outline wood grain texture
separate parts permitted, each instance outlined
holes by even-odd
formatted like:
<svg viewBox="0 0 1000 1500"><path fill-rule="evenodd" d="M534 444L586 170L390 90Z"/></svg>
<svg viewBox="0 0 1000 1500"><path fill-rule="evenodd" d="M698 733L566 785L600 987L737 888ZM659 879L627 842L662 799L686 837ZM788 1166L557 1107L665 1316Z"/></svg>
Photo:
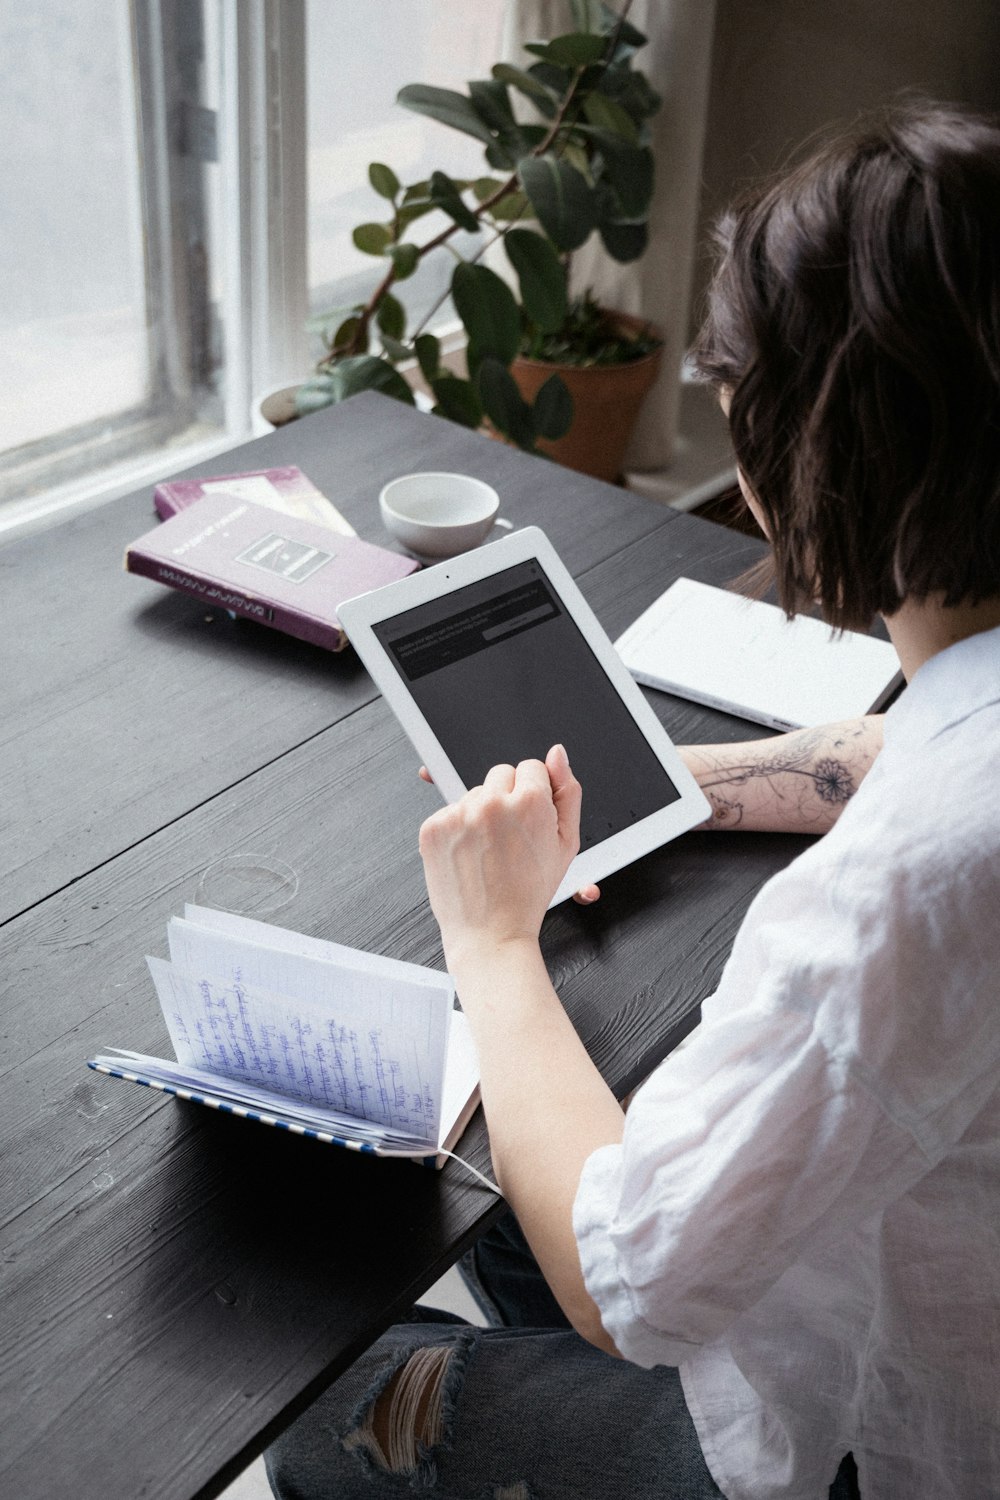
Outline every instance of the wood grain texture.
<svg viewBox="0 0 1000 1500"><path fill-rule="evenodd" d="M255 628L205 622L190 601L109 572L108 549L143 528L148 497L137 497L0 555L4 582L22 568L58 602L16 672L0 784L30 799L12 810L16 840L29 843L6 883L0 992L0 1242L5 1284L0 1306L0 1492L29 1497L212 1496L447 1268L499 1209L454 1163L437 1175L403 1163L372 1162L88 1073L85 1057L114 1044L160 1053L168 1040L142 956L165 951L166 919L202 892L203 876L221 858L245 852L294 871L295 893L271 919L294 928L420 963L441 964L439 937L425 898L416 838L420 820L438 804L395 720L357 667ZM372 538L371 497L383 479L408 467L462 468L496 482L511 520L542 522L613 635L680 573L723 583L757 554L755 544L370 397L228 456L219 471L297 461ZM612 1086L624 1093L666 1053L715 984L743 912L762 882L797 852L803 840L691 833L607 880L597 907L563 906L546 918L544 955L570 1014ZM648 696L676 739L715 740L755 734L746 724L660 694ZM477 1166L489 1163L481 1115L460 1147Z"/></svg>
<svg viewBox="0 0 1000 1500"><path fill-rule="evenodd" d="M0 1402L10 1415L3 1483L10 1493L59 1493L82 1464L90 1494L124 1493L123 1478L147 1496L210 1493L437 1277L496 1211L493 1201L454 1165L435 1175L404 1164L370 1162L166 1099L84 1071L85 1056L116 1041L157 1053L168 1040L141 958L145 949L163 953L165 921L195 891L202 868L233 838L277 839L300 878L298 895L281 917L294 927L418 962L441 963L437 932L423 895L414 832L436 795L417 780L409 747L379 700L257 774L252 804L236 788L8 925L0 949L8 981L2 998L7 1058L2 1150L9 1217L2 1233L6 1291L0 1316ZM761 882L800 845L795 841L691 834L608 880L599 907L564 906L549 916L544 935L546 958L570 1013L613 1086L623 1091L663 1055L674 1027L713 988L741 913ZM480 1119L462 1145L480 1165L487 1152Z"/></svg>

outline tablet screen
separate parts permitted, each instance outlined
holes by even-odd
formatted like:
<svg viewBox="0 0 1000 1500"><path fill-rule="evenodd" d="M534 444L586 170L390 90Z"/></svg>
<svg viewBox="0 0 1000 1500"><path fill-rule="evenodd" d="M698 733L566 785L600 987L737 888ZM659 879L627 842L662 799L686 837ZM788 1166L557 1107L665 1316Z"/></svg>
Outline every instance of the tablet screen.
<svg viewBox="0 0 1000 1500"><path fill-rule="evenodd" d="M569 616L539 562L529 560L375 624L373 631L406 682L412 697L467 788L480 784L491 765L543 757L554 743L563 743L583 790L580 849L586 849L675 802L680 795L574 621Z"/></svg>

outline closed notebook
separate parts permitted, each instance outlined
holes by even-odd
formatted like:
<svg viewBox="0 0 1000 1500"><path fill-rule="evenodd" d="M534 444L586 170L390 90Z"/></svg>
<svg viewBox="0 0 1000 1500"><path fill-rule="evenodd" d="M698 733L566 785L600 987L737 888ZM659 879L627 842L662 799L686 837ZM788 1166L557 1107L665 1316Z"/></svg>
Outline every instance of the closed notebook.
<svg viewBox="0 0 1000 1500"><path fill-rule="evenodd" d="M902 683L898 657L890 643L852 631L836 635L821 621L801 615L789 621L778 607L682 577L667 589L614 643L623 661L638 682L784 731L852 718L881 709Z"/></svg>
<svg viewBox="0 0 1000 1500"><path fill-rule="evenodd" d="M289 515L316 522L344 535L357 535L353 527L326 496L321 493L297 466L289 465L228 475L160 482L154 489L154 507L164 521L210 494L226 494L235 498L265 505Z"/></svg>
<svg viewBox="0 0 1000 1500"><path fill-rule="evenodd" d="M404 577L420 566L415 560L320 525L223 492L213 492L194 502L131 544L126 550L125 568L191 595L205 605L220 608L337 652L348 643L337 614L338 602Z"/></svg>

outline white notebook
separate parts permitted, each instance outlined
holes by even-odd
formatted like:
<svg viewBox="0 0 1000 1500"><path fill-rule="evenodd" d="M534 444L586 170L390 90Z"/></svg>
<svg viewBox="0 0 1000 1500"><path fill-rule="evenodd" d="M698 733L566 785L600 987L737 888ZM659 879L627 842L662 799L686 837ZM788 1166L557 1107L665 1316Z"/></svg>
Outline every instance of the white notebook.
<svg viewBox="0 0 1000 1500"><path fill-rule="evenodd" d="M682 577L663 593L614 643L623 661L636 681L784 731L819 725L879 711L902 683L898 657L890 643L852 631L837 636L821 621L800 615L789 622L780 608Z"/></svg>
<svg viewBox="0 0 1000 1500"><path fill-rule="evenodd" d="M227 1112L324 1141L380 1156L406 1156L441 1167L478 1102L478 1060L465 1016L454 1009L454 985L447 973L353 949L251 919L188 904L183 919L171 918L168 927L170 961L147 959L177 1060L156 1058L118 1048L89 1060L91 1068Z"/></svg>

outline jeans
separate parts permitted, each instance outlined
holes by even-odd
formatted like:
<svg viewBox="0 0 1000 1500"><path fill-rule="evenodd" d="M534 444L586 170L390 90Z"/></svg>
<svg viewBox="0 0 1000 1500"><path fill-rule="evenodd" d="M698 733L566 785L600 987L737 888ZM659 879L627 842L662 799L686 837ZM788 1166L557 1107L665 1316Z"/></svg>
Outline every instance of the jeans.
<svg viewBox="0 0 1000 1500"><path fill-rule="evenodd" d="M548 1288L510 1213L464 1257L460 1270L491 1327L480 1330L445 1312L415 1306L408 1321L391 1328L265 1453L268 1476L277 1500L385 1500L417 1494L436 1500L603 1500L726 1500L707 1470L675 1368L644 1369L601 1352L573 1332ZM857 1500L854 1462L847 1457L830 1492L830 1500ZM384 1392L383 1417L376 1423L374 1410ZM396 1390L390 1416L387 1386Z"/></svg>

